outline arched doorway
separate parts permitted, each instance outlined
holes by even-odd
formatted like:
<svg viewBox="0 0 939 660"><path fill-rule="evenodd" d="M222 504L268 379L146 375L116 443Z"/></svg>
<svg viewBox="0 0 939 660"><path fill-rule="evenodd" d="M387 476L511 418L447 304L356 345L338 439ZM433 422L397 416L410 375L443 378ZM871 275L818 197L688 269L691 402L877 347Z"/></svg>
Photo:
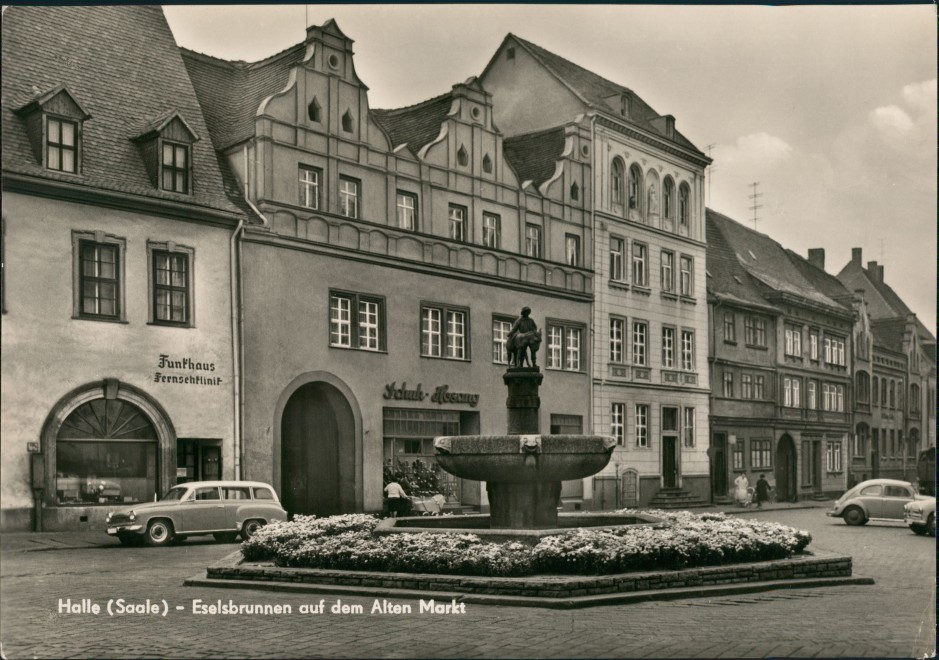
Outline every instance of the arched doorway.
<svg viewBox="0 0 939 660"><path fill-rule="evenodd" d="M795 444L790 436L786 434L781 437L777 445L775 474L777 497L777 501L795 501L797 497L797 465Z"/></svg>
<svg viewBox="0 0 939 660"><path fill-rule="evenodd" d="M329 515L356 511L356 481L355 476L356 428L353 410L345 395L328 382L314 381L302 385L291 394L281 416L280 456L281 474L281 497L283 505L289 513Z"/></svg>

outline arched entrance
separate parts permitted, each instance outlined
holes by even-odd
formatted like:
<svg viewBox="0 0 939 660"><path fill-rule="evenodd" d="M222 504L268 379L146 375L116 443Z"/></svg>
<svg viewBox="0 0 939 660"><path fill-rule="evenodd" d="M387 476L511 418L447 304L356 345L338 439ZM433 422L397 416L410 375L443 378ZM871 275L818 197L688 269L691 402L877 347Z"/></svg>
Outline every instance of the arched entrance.
<svg viewBox="0 0 939 660"><path fill-rule="evenodd" d="M797 464L795 444L790 436L786 434L781 437L777 445L775 474L777 498L778 501L795 501L797 497Z"/></svg>
<svg viewBox="0 0 939 660"><path fill-rule="evenodd" d="M344 394L332 384L322 381L312 381L300 386L290 396L285 405L281 416L280 453L282 504L289 513L328 515L353 512L356 508L356 425L352 407Z"/></svg>

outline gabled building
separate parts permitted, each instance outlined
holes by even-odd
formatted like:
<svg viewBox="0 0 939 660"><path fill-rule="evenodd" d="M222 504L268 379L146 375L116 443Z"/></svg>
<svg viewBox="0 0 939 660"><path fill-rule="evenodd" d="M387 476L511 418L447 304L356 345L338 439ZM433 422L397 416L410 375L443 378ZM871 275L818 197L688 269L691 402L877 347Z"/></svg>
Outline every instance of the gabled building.
<svg viewBox="0 0 939 660"><path fill-rule="evenodd" d="M707 316L705 276L704 176L710 159L676 129L674 116L658 114L632 90L606 79L535 44L511 34L506 37L480 76L484 89L493 95L494 122L507 135L506 144L556 139L562 133L572 138L566 159L589 167L589 181L576 178L576 170L555 169L553 183L571 204L585 205L591 241L581 248L592 260L594 305L591 323L591 351L592 431L616 436L618 445L607 469L583 484L583 506L601 508L642 505L671 506L706 502L710 495L707 450L708 391ZM573 225L566 243L571 254L580 250Z"/></svg>
<svg viewBox="0 0 939 660"><path fill-rule="evenodd" d="M871 456L871 470L880 473L882 469L909 480L915 475L915 458L922 450L935 447L936 417L936 337L915 315L886 281L883 265L872 260L864 267L861 248L852 248L852 260L842 268L837 277L848 288L858 293L866 303L873 328L882 346L893 357L884 356L880 366L889 367L894 373L878 375L879 396L872 396L871 404L884 417L887 434L886 443L881 429L877 426L880 439L877 453ZM891 453L889 440L891 431L902 436ZM901 388L895 396L895 403L891 406L889 395L892 380L894 389ZM902 377L894 369L903 369ZM884 384L888 387L885 397ZM898 363L901 355L903 364Z"/></svg>
<svg viewBox="0 0 939 660"><path fill-rule="evenodd" d="M232 240L244 215L228 198L202 112L161 9L153 6L47 7L12 6L3 11L2 102L3 248L2 397L0 403L2 529L100 529L109 507L152 500L178 481L236 477L240 471L236 404L237 367L233 329Z"/></svg>
<svg viewBox="0 0 939 660"><path fill-rule="evenodd" d="M494 122L492 96L474 79L453 86L449 92L403 109L370 109L367 88L355 72L352 43L334 21L308 28L304 42L257 63L230 62L183 50L183 54L223 167L234 175L241 200L255 212L240 241L245 400L243 414L246 477L272 482L290 512L324 514L381 509L383 466L413 474L421 463L434 471L449 502L486 508L486 493L477 482L462 482L434 468L433 437L463 433L504 433L505 419L503 373L508 362L503 340L522 307L529 306L545 338L538 359L546 375L541 391L542 428L580 429L588 410L590 305L593 295L592 253L569 254L569 234L582 246L591 245L591 226L582 201L571 201L558 186L536 180L547 158L522 144L508 145ZM584 181L587 164L562 156L578 137L567 134L551 143L552 158L565 161L565 174Z"/></svg>
<svg viewBox="0 0 939 660"><path fill-rule="evenodd" d="M846 486L847 457L852 431L852 363L855 313L853 297L836 279L823 271L823 253L813 252L810 260L803 259L764 235L749 229L727 217L709 210L707 214L709 249L708 286L713 339L711 444L713 469L727 477L714 476L714 484L728 488L738 474L747 473L751 484L760 473L765 473L780 500L795 500L843 492Z"/></svg>

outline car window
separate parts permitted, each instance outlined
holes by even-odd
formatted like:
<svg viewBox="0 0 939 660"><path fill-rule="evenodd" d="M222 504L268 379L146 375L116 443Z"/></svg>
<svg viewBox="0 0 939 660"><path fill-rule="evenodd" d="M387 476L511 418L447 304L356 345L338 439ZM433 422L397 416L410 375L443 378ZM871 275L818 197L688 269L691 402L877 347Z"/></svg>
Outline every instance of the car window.
<svg viewBox="0 0 939 660"><path fill-rule="evenodd" d="M161 499L161 501L173 501L182 500L187 491L186 487L174 487L167 491L165 495Z"/></svg>
<svg viewBox="0 0 939 660"><path fill-rule="evenodd" d="M226 500L245 500L250 499L250 492L248 487L222 487L222 498Z"/></svg>
<svg viewBox="0 0 939 660"><path fill-rule="evenodd" d="M913 496L909 489L901 486L889 486L889 485L885 487L885 496L890 497L902 497L909 498Z"/></svg>
<svg viewBox="0 0 939 660"><path fill-rule="evenodd" d="M219 496L218 487L203 487L195 489L194 494L194 499L198 501L213 500L218 500Z"/></svg>
<svg viewBox="0 0 939 660"><path fill-rule="evenodd" d="M881 496L883 491L882 485L873 485L864 488L860 491L859 495L864 496Z"/></svg>
<svg viewBox="0 0 939 660"><path fill-rule="evenodd" d="M271 490L267 488L255 487L253 490L255 499L263 499L270 500L275 499L273 494Z"/></svg>

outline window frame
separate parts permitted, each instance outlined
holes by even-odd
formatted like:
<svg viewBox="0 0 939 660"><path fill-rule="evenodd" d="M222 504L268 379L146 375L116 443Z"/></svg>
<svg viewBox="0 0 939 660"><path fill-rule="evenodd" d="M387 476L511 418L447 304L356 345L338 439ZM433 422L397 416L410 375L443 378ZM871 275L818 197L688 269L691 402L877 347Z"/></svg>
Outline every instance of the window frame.
<svg viewBox="0 0 939 660"><path fill-rule="evenodd" d="M668 293L675 293L676 289L675 284L675 251L662 249L661 254L660 270L661 276L661 282L662 290Z"/></svg>
<svg viewBox="0 0 939 660"><path fill-rule="evenodd" d="M546 369L554 371L565 371L573 373L584 373L587 368L586 360L587 356L584 349L584 338L586 334L586 326L581 323L557 319L546 319L545 323L546 331L545 335L546 353L545 363ZM572 346L571 341L572 336L578 336L578 342L576 354L578 363L575 369L571 367ZM555 331L559 331L560 339L560 344L554 344Z"/></svg>
<svg viewBox="0 0 939 660"><path fill-rule="evenodd" d="M681 370L688 372L696 372L695 355L695 333L693 329L686 329L684 327L681 331ZM690 337L690 342L685 341Z"/></svg>
<svg viewBox="0 0 939 660"><path fill-rule="evenodd" d="M745 342L747 346L758 348L767 348L766 337L766 319L762 317L750 314L746 316L744 320L745 334Z"/></svg>
<svg viewBox="0 0 939 660"><path fill-rule="evenodd" d="M470 329L470 308L463 306L437 302L421 301L419 319L420 327L420 358L439 359L462 362L470 361L471 334ZM425 313L429 311L436 311L439 315L439 335L436 355L431 349L432 345L430 341L425 341L425 336L432 336L425 324ZM456 319L457 315L462 317L462 334L451 331L451 319Z"/></svg>
<svg viewBox="0 0 939 660"><path fill-rule="evenodd" d="M751 438L749 442L750 454L750 465L751 469L766 469L768 470L773 468L772 457L772 440L767 438Z"/></svg>
<svg viewBox="0 0 939 660"><path fill-rule="evenodd" d="M448 203L448 237L452 240L463 243L467 242L468 230L467 226L468 220L468 209L466 206L453 203Z"/></svg>
<svg viewBox="0 0 939 660"><path fill-rule="evenodd" d="M662 369L675 369L676 359L676 349L677 333L675 326L662 325ZM667 333L670 333L670 337L667 338Z"/></svg>
<svg viewBox="0 0 939 660"><path fill-rule="evenodd" d="M627 321L625 317L614 315L610 315L609 320L609 362L617 364L625 364ZM614 331L618 326L618 337Z"/></svg>
<svg viewBox="0 0 939 660"><path fill-rule="evenodd" d="M501 215L490 212L483 212L482 217L482 242L485 247L492 249L501 249ZM494 225L490 226L489 221L493 221ZM494 241L490 239L494 236Z"/></svg>
<svg viewBox="0 0 939 660"><path fill-rule="evenodd" d="M507 338L515 319L512 316L504 314L492 314L491 334L492 342L492 364L509 365L509 358L507 342ZM501 328L497 331L497 324L500 324Z"/></svg>
<svg viewBox="0 0 939 660"><path fill-rule="evenodd" d="M300 206L306 209L317 211L321 210L323 172L322 168L306 165L302 163L298 165L298 202ZM312 174L316 180L312 181L304 179L304 174ZM313 194L312 205L310 202L310 193L311 189Z"/></svg>
<svg viewBox="0 0 939 660"><path fill-rule="evenodd" d="M829 473L838 473L843 472L842 451L842 441L837 440L826 441L826 471Z"/></svg>
<svg viewBox="0 0 939 660"><path fill-rule="evenodd" d="M695 436L696 430L695 407L687 406L682 406L682 424L681 429L683 446L686 448L693 448L697 445Z"/></svg>
<svg viewBox="0 0 939 660"><path fill-rule="evenodd" d="M344 175L339 175L339 196L338 200L339 204L338 211L340 216L351 219L360 219L361 215L361 207L362 189L361 180L357 178ZM354 188L354 192L350 192L344 188L344 184L351 184ZM351 199L352 208L348 207Z"/></svg>
<svg viewBox="0 0 939 660"><path fill-rule="evenodd" d="M582 267L582 257L580 236L576 234L565 233L565 262L568 266L577 267Z"/></svg>
<svg viewBox="0 0 939 660"><path fill-rule="evenodd" d="M195 305L194 301L195 285L195 250L191 247L168 242L147 241L148 292L148 324L165 326L190 328L195 327ZM185 256L187 261L186 286L185 290L186 300L186 321L170 321L157 318L157 293L161 286L157 282L156 272L157 258L160 254ZM174 286L170 290L177 290Z"/></svg>
<svg viewBox="0 0 939 660"><path fill-rule="evenodd" d="M531 258L539 259L543 259L543 231L541 225L530 223L525 223L525 255Z"/></svg>
<svg viewBox="0 0 939 660"><path fill-rule="evenodd" d="M610 256L609 265L610 270L609 275L609 279L614 282L625 283L626 279L625 267L627 254L626 243L625 239L619 236L611 235L610 238L609 252Z"/></svg>
<svg viewBox="0 0 939 660"><path fill-rule="evenodd" d="M80 320L126 323L126 239L122 238L99 231L80 231L74 230L72 234L73 286L73 319ZM115 299L116 313L112 315L103 315L83 312L83 285L85 281L82 265L82 244L90 244L107 246L116 250L115 281L116 288Z"/></svg>
<svg viewBox="0 0 939 660"><path fill-rule="evenodd" d="M406 231L419 231L418 198L418 194L407 191L398 189L396 191L396 222L397 228ZM407 212L410 212L410 227L403 222L407 219ZM410 201L413 205L408 207L403 201Z"/></svg>
<svg viewBox="0 0 939 660"><path fill-rule="evenodd" d="M42 162L44 169L57 173L68 174L81 174L81 169L80 157L81 153L81 134L82 122L76 119L52 113L43 113L43 149ZM74 144L69 145L61 141L63 133L62 128L64 124L69 124L73 127ZM62 168L63 154L67 150L72 153L74 169L70 170ZM59 142L53 142L51 138L50 121L58 124ZM57 150L60 167L56 168L50 166L50 151L53 149Z"/></svg>
<svg viewBox="0 0 939 660"><path fill-rule="evenodd" d="M626 404L622 402L611 402L610 409L610 434L616 441L616 445L621 447L626 445Z"/></svg>
<svg viewBox="0 0 939 660"><path fill-rule="evenodd" d="M731 371L723 371L722 376L722 396L725 398L734 398L734 373Z"/></svg>
<svg viewBox="0 0 939 660"><path fill-rule="evenodd" d="M630 340L630 358L632 366L645 367L649 366L649 323L642 320L633 320L631 325Z"/></svg>
<svg viewBox="0 0 939 660"><path fill-rule="evenodd" d="M618 206L624 205L625 201L625 174L626 170L624 161L618 157L614 157L612 161L611 170L611 205Z"/></svg>
<svg viewBox="0 0 939 660"><path fill-rule="evenodd" d="M648 244L640 241L633 240L631 248L631 279L634 286L642 288L649 288L648 273L648 257L649 251Z"/></svg>
<svg viewBox="0 0 939 660"><path fill-rule="evenodd" d="M694 260L691 255L681 254L679 257L679 294L684 297L692 298L694 293ZM686 271L685 267L686 263L688 267Z"/></svg>
<svg viewBox="0 0 939 660"><path fill-rule="evenodd" d="M649 404L637 403L634 406L634 420L633 427L634 447L638 449L651 449L651 444L649 434L649 416L650 408Z"/></svg>
<svg viewBox="0 0 939 660"><path fill-rule="evenodd" d="M387 352L387 310L385 297L376 295L337 289L329 289L328 297L329 303L328 346L332 348L377 353ZM349 344L337 343L333 341L333 328L335 321L333 314L333 299L343 299L350 302L348 326ZM362 303L377 305L377 318L376 329L377 335L376 348L362 347L362 341L369 336L361 332L363 322L360 318Z"/></svg>
<svg viewBox="0 0 939 660"><path fill-rule="evenodd" d="M191 144L168 139L160 137L159 142L160 173L159 177L160 191L184 195L190 195L193 189L192 172L192 148ZM166 186L166 173L177 174L183 173L185 190L176 189L176 176L171 177L174 185L171 189ZM180 150L185 154L186 163L181 168L177 163L177 156ZM166 161L166 147L172 147L172 164L168 165Z"/></svg>

